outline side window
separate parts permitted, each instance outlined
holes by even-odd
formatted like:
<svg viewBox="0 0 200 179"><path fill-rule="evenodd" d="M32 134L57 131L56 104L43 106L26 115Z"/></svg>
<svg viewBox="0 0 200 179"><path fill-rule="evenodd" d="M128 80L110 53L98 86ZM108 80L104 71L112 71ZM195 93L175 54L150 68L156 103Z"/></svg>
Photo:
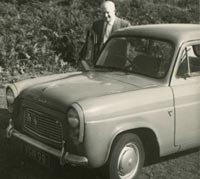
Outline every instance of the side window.
<svg viewBox="0 0 200 179"><path fill-rule="evenodd" d="M185 77L183 78L195 76L200 76L200 44L197 45L195 45L187 46L184 50L182 54L181 59L180 65L177 73L177 77Z"/></svg>
<svg viewBox="0 0 200 179"><path fill-rule="evenodd" d="M135 68L134 71L145 74L151 76L160 78L161 77L165 75L168 70L171 63L171 57L173 50L172 45L166 42L153 39L138 39L133 42L129 42L127 45L127 49L126 56L129 60L128 62L127 60L126 66L128 66L132 63Z"/></svg>

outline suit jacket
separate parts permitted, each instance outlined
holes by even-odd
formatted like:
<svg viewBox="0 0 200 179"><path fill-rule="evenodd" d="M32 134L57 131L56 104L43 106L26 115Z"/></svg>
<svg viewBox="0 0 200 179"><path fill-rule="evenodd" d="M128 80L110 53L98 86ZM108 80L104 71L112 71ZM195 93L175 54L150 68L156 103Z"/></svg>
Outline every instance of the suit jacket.
<svg viewBox="0 0 200 179"><path fill-rule="evenodd" d="M105 24L106 26L105 20L101 19L102 20L95 21L93 24L92 29L96 35L97 39L96 46L96 52L97 54L100 50L103 44L104 33L105 29ZM114 23L112 27L111 34L116 31L122 28L124 28L130 26L130 23L127 21L120 18L116 17Z"/></svg>

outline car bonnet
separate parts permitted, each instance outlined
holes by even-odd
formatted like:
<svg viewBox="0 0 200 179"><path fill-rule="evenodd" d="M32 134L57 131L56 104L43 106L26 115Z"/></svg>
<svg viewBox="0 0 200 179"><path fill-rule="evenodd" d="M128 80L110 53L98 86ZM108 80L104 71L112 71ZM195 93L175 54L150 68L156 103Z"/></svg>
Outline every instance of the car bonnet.
<svg viewBox="0 0 200 179"><path fill-rule="evenodd" d="M86 72L88 73L83 73L66 77L59 80L54 80L49 82L43 83L38 84L30 87L23 92L21 96L22 98L40 102L45 104L55 106L53 107L59 106L63 106L64 108L74 102L88 98L92 98L119 93L121 93L129 91L138 90L142 88L146 88L158 86L159 83L154 80L151 80L147 78L135 75L127 75L121 72Z"/></svg>

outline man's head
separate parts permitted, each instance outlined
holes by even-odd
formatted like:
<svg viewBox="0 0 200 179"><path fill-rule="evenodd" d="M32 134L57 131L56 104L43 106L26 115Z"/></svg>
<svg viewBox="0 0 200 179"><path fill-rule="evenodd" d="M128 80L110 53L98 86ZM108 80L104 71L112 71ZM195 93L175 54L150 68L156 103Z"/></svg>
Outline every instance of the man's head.
<svg viewBox="0 0 200 179"><path fill-rule="evenodd" d="M110 22L114 20L115 16L115 4L111 1L106 1L101 4L101 9L104 17L107 22Z"/></svg>

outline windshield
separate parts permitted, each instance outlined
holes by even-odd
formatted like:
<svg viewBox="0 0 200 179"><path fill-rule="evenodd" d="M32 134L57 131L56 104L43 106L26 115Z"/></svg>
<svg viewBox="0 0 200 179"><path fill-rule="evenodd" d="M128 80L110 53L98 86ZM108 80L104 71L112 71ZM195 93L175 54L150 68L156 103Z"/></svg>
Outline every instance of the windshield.
<svg viewBox="0 0 200 179"><path fill-rule="evenodd" d="M161 78L165 76L170 66L173 53L173 45L168 42L159 40L147 38L121 37L117 37L119 38L114 38L109 41L100 55L98 59L95 67L116 70L124 71L130 73L137 73L156 78Z"/></svg>

